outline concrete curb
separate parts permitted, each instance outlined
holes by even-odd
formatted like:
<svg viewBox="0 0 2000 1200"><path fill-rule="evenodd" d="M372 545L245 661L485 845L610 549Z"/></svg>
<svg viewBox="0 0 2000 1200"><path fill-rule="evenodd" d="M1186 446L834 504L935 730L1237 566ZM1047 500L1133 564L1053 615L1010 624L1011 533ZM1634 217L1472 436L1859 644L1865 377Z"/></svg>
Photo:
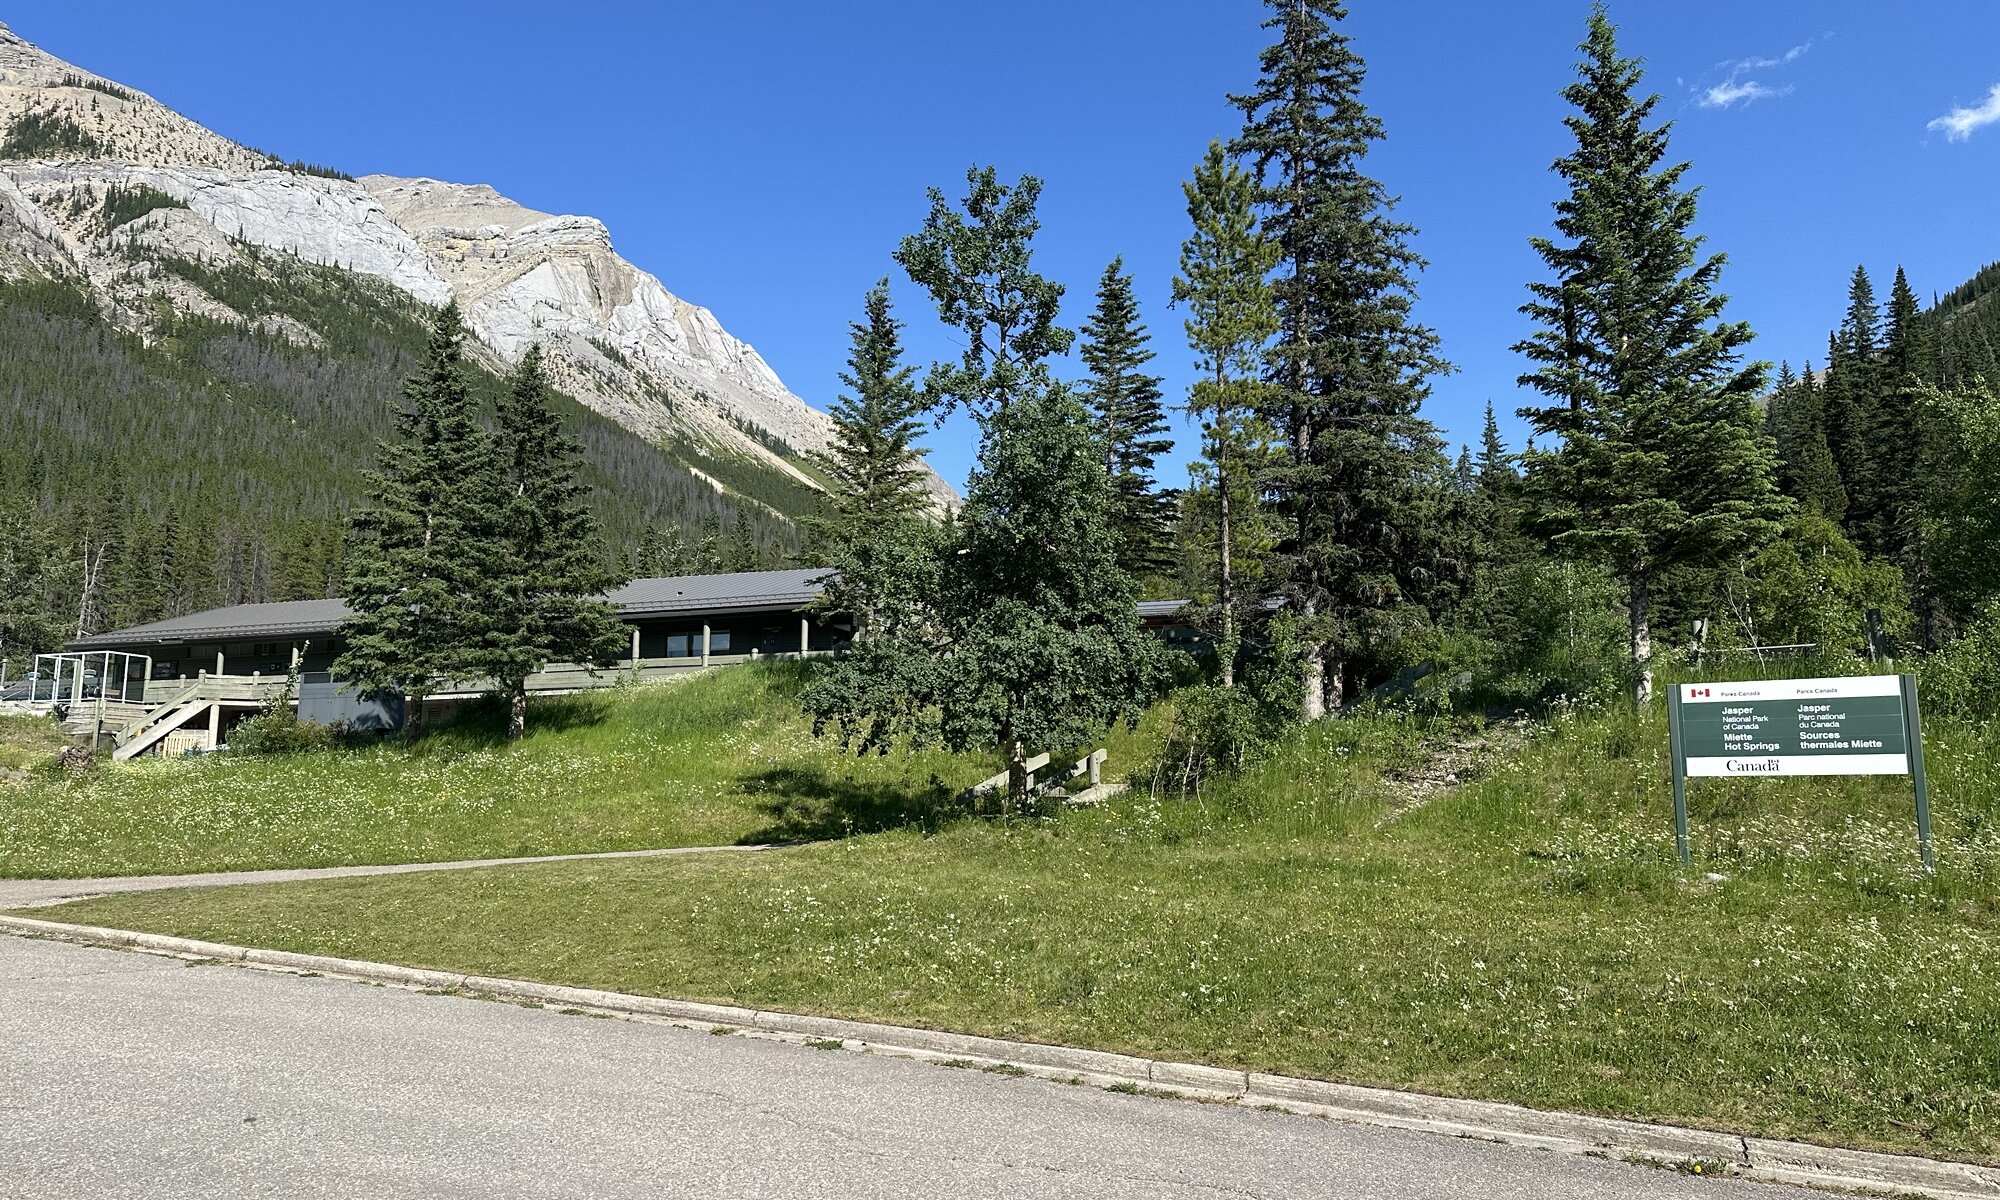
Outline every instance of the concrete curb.
<svg viewBox="0 0 2000 1200"><path fill-rule="evenodd" d="M167 936L0 915L0 932L433 991L472 994L510 1001L652 1019L796 1041L839 1041L847 1048L1018 1071L1049 1078L1291 1111L1365 1125L1452 1135L1576 1154L1675 1164L1702 1163L1706 1169L1756 1180L1844 1190L1884 1191L1949 1200L2000 1199L2000 1168L1907 1156L1857 1151L1692 1129L1157 1060L1107 1052L825 1017L774 1012L198 941Z"/></svg>

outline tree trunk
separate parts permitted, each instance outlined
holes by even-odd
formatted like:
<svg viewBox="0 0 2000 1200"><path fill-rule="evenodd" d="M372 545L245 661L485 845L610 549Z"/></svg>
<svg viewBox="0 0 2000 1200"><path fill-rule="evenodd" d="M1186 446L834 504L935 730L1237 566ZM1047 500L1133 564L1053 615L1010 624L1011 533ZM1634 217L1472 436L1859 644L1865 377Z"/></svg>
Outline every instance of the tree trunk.
<svg viewBox="0 0 2000 1200"><path fill-rule="evenodd" d="M1222 634L1219 648L1222 685L1227 688L1234 688L1234 662L1237 651L1232 570L1231 515L1228 477L1224 463L1217 461L1219 512L1220 584L1219 589L1222 625Z"/></svg>
<svg viewBox="0 0 2000 1200"><path fill-rule="evenodd" d="M1323 643L1310 639L1303 648L1302 655L1304 692L1302 700L1302 716L1306 722L1320 721L1326 714L1326 649ZM1316 614L1316 605L1309 600L1302 608L1302 614L1309 629Z"/></svg>
<svg viewBox="0 0 2000 1200"><path fill-rule="evenodd" d="M524 735L527 700L524 680L517 680L512 682L509 688L509 714L507 737L510 742L518 740Z"/></svg>
<svg viewBox="0 0 2000 1200"><path fill-rule="evenodd" d="M1008 770L1007 809L1011 811L1024 806L1027 798L1027 777L1025 747L1018 739L1012 741Z"/></svg>
<svg viewBox="0 0 2000 1200"><path fill-rule="evenodd" d="M1630 654L1634 675L1634 697L1636 706L1643 707L1650 703L1653 693L1649 582L1643 569L1635 569L1631 577L1629 595L1630 635Z"/></svg>
<svg viewBox="0 0 2000 1200"><path fill-rule="evenodd" d="M1330 713L1337 713L1346 705L1348 693L1347 662L1336 659L1327 663L1325 675L1325 710Z"/></svg>

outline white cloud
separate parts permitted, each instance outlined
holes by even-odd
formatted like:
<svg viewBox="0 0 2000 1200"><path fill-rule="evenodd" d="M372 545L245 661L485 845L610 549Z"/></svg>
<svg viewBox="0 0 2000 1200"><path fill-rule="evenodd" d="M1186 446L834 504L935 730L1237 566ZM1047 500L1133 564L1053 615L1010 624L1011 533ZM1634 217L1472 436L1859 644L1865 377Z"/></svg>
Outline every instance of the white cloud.
<svg viewBox="0 0 2000 1200"><path fill-rule="evenodd" d="M1700 101L1703 108L1726 108L1739 103L1749 103L1761 99L1779 97L1790 94L1793 90L1792 86L1774 87L1752 80L1739 81L1733 78L1707 89Z"/></svg>
<svg viewBox="0 0 2000 1200"><path fill-rule="evenodd" d="M1734 75L1750 70L1770 69L1790 64L1806 54L1811 49L1812 41L1794 47L1777 57L1756 57L1743 59L1726 65Z"/></svg>
<svg viewBox="0 0 2000 1200"><path fill-rule="evenodd" d="M1810 41L1793 47L1780 55L1751 57L1717 64L1728 75L1720 82L1699 90L1699 104L1704 108L1725 109L1736 105L1785 96L1794 91L1790 85L1778 86L1745 77L1749 72L1772 70L1788 66L1809 52L1814 42Z"/></svg>
<svg viewBox="0 0 2000 1200"><path fill-rule="evenodd" d="M1983 102L1975 106L1955 108L1945 115L1929 122L1927 128L1934 132L1943 132L1949 141L1966 141L1976 130L2000 121L2000 84L1996 84Z"/></svg>

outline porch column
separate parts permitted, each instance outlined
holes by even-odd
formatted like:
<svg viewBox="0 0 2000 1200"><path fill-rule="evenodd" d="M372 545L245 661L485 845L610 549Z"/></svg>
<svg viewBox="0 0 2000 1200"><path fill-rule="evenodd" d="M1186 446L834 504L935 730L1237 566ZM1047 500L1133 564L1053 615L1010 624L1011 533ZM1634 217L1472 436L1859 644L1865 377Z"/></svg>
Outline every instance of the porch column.
<svg viewBox="0 0 2000 1200"><path fill-rule="evenodd" d="M216 655L215 675L222 676L225 672L225 656L222 648L218 647Z"/></svg>
<svg viewBox="0 0 2000 1200"><path fill-rule="evenodd" d="M213 703L209 706L208 717L208 729L207 748L213 751L219 743L220 721L221 708L219 703Z"/></svg>
<svg viewBox="0 0 2000 1200"><path fill-rule="evenodd" d="M809 618L801 617L800 622L800 653L802 658L808 654L810 649L810 625Z"/></svg>
<svg viewBox="0 0 2000 1200"><path fill-rule="evenodd" d="M635 625L631 632L631 645L630 654L632 671L636 672L640 669L641 659L641 630Z"/></svg>
<svg viewBox="0 0 2000 1200"><path fill-rule="evenodd" d="M710 664L711 640L711 626L705 622L702 627L701 658L701 665L705 667Z"/></svg>

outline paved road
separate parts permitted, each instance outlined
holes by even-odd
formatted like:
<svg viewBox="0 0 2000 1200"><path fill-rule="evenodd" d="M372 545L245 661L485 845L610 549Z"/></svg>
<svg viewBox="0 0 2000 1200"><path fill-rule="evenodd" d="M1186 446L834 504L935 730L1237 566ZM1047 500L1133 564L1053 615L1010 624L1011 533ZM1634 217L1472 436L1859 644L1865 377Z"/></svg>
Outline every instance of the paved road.
<svg viewBox="0 0 2000 1200"><path fill-rule="evenodd" d="M95 895L188 888L220 887L246 884L291 882L316 879L451 870L577 860L657 857L693 854L756 852L776 848L770 845L746 845L673 848L427 863L260 870L174 875L128 876L55 880L0 880L0 910L47 906Z"/></svg>
<svg viewBox="0 0 2000 1200"><path fill-rule="evenodd" d="M10 1200L99 1197L536 1197L867 1198L880 1197L1327 1198L1361 1200L1600 1200L1643 1197L1804 1200L1811 1194L1428 1135L1359 1128L1302 1117L1140 1097L923 1063L393 989L0 936L0 1196Z"/></svg>

